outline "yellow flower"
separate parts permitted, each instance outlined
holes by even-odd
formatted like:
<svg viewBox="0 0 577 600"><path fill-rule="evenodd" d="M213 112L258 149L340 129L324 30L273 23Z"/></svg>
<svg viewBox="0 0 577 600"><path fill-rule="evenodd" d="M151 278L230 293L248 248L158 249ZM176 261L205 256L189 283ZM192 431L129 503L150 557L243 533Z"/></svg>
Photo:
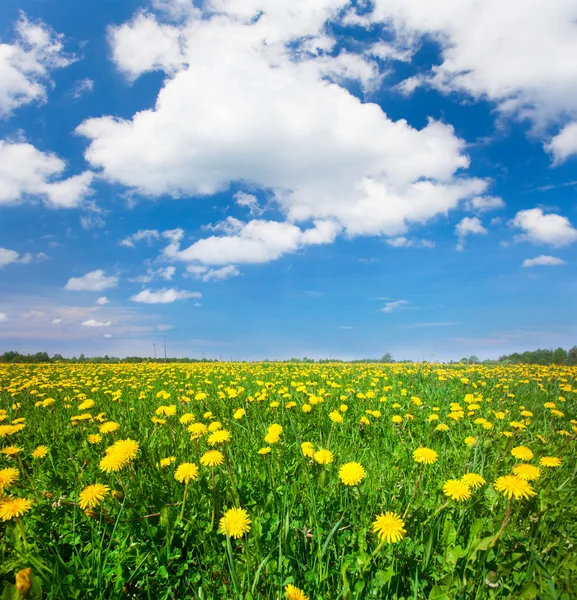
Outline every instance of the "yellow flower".
<svg viewBox="0 0 577 600"><path fill-rule="evenodd" d="M213 421L208 427L208 431L211 432L211 433L222 429L222 423L218 421Z"/></svg>
<svg viewBox="0 0 577 600"><path fill-rule="evenodd" d="M365 475L365 471L364 467L360 464L356 462L350 462L341 466L339 473L339 478L345 485L349 486L353 486L357 485L364 479Z"/></svg>
<svg viewBox="0 0 577 600"><path fill-rule="evenodd" d="M288 600L309 600L309 599L302 590L291 584L289 584L285 587L285 591Z"/></svg>
<svg viewBox="0 0 577 600"><path fill-rule="evenodd" d="M378 535L381 540L387 543L394 543L398 542L404 538L406 534L406 530L404 528L405 523L401 517L392 512L388 511L388 512L380 514L372 524L373 531Z"/></svg>
<svg viewBox="0 0 577 600"><path fill-rule="evenodd" d="M127 439L125 440L119 440L107 448L105 457L100 461L99 468L107 473L113 471L115 472L120 470L131 462L136 456L139 450L139 443L131 439Z"/></svg>
<svg viewBox="0 0 577 600"><path fill-rule="evenodd" d="M15 497L10 497L4 499L0 504L0 519L3 521L7 521L13 518L16 518L21 516L30 510L32 506L32 502L28 499Z"/></svg>
<svg viewBox="0 0 577 600"><path fill-rule="evenodd" d="M449 426L445 424L441 423L435 427L435 431L440 431L445 432L449 430Z"/></svg>
<svg viewBox="0 0 577 600"><path fill-rule="evenodd" d="M234 412L233 417L236 420L240 420L246 413L245 409L241 408L239 408Z"/></svg>
<svg viewBox="0 0 577 600"><path fill-rule="evenodd" d="M531 496L537 495L536 493L528 482L515 475L501 476L495 482L494 487L497 491L503 493L507 498L511 499L513 498L518 499L522 498L527 499Z"/></svg>
<svg viewBox="0 0 577 600"><path fill-rule="evenodd" d="M0 470L0 498L4 488L7 488L19 479L19 471L14 468L5 468Z"/></svg>
<svg viewBox="0 0 577 600"><path fill-rule="evenodd" d="M264 442L268 444L272 445L279 442L280 441L280 437L278 433L272 432L268 432L270 433L267 433L264 439Z"/></svg>
<svg viewBox="0 0 577 600"><path fill-rule="evenodd" d="M98 506L110 490L108 486L97 483L86 487L79 495L79 505L81 509L93 508Z"/></svg>
<svg viewBox="0 0 577 600"><path fill-rule="evenodd" d="M262 455L265 455L270 453L271 452L271 448L269 447L264 447L260 449L259 449L258 453Z"/></svg>
<svg viewBox="0 0 577 600"><path fill-rule="evenodd" d="M465 444L470 447L476 446L478 442L477 441L475 437L471 436L470 436L464 439Z"/></svg>
<svg viewBox="0 0 577 600"><path fill-rule="evenodd" d="M556 457L547 456L545 457L540 458L539 462L541 466L553 468L561 466L561 459Z"/></svg>
<svg viewBox="0 0 577 600"><path fill-rule="evenodd" d="M187 429L191 434L191 438L192 440L200 438L207 430L207 426L202 423L192 423Z"/></svg>
<svg viewBox="0 0 577 600"><path fill-rule="evenodd" d="M301 445L301 449L304 456L309 458L313 458L314 456L314 448L312 443L310 442L303 442Z"/></svg>
<svg viewBox="0 0 577 600"><path fill-rule="evenodd" d="M15 446L9 446L1 450L2 454L6 455L7 456L13 456L23 451L23 448Z"/></svg>
<svg viewBox="0 0 577 600"><path fill-rule="evenodd" d="M32 585L32 568L26 568L18 571L15 578L15 584L16 590L20 593L16 595L23 598L27 597L27 593L30 589Z"/></svg>
<svg viewBox="0 0 577 600"><path fill-rule="evenodd" d="M512 449L511 452L512 456L520 460L529 461L533 459L534 455L532 451L528 448L524 446L519 446Z"/></svg>
<svg viewBox="0 0 577 600"><path fill-rule="evenodd" d="M207 440L207 443L211 446L228 442L231 440L231 435L229 431L224 429L215 432L210 435Z"/></svg>
<svg viewBox="0 0 577 600"><path fill-rule="evenodd" d="M306 403L302 405L301 410L306 413L310 413L312 409L312 407L310 404Z"/></svg>
<svg viewBox="0 0 577 600"><path fill-rule="evenodd" d="M516 465L513 469L513 473L519 477L527 481L531 481L539 479L540 475L540 469L530 464L523 463Z"/></svg>
<svg viewBox="0 0 577 600"><path fill-rule="evenodd" d="M317 463L325 465L333 462L333 453L325 449L321 449L314 453L314 459Z"/></svg>
<svg viewBox="0 0 577 600"><path fill-rule="evenodd" d="M343 422L343 418L341 414L337 411L335 410L328 414L330 419L333 423L341 423Z"/></svg>
<svg viewBox="0 0 577 600"><path fill-rule="evenodd" d="M392 422L396 424L401 423L402 423L403 417L399 415L394 415L392 418Z"/></svg>
<svg viewBox="0 0 577 600"><path fill-rule="evenodd" d="M429 464L434 464L438 459L438 453L431 449L424 447L420 447L413 452L413 457L414 461L418 463Z"/></svg>
<svg viewBox="0 0 577 600"><path fill-rule="evenodd" d="M250 531L250 525L251 521L246 510L241 508L232 508L227 511L220 521L219 526L219 532L230 537L239 538Z"/></svg>
<svg viewBox="0 0 577 600"><path fill-rule="evenodd" d="M176 457L174 456L170 456L160 460L159 465L160 468L164 468L168 466L176 461Z"/></svg>
<svg viewBox="0 0 577 600"><path fill-rule="evenodd" d="M177 469L174 475L175 479L180 482L188 483L189 481L193 481L197 479L199 474L199 470L196 464L192 463L185 463L180 464Z"/></svg>
<svg viewBox="0 0 577 600"><path fill-rule="evenodd" d="M486 483L485 479L481 475L474 473L466 473L461 479L465 484L474 489L480 487Z"/></svg>
<svg viewBox="0 0 577 600"><path fill-rule="evenodd" d="M200 460L201 465L205 466L212 467L218 466L222 464L224 460L224 455L220 451L216 450L211 450L204 453Z"/></svg>
<svg viewBox="0 0 577 600"><path fill-rule="evenodd" d="M32 453L32 457L36 459L40 458L44 458L48 453L49 449L47 446L41 445L40 444Z"/></svg>
<svg viewBox="0 0 577 600"><path fill-rule="evenodd" d="M452 480L447 480L443 486L443 491L446 496L454 500L459 501L463 501L469 499L471 496L471 491L469 485L463 481L459 480L451 479Z"/></svg>
<svg viewBox="0 0 577 600"><path fill-rule="evenodd" d="M195 418L194 414L190 413L185 413L180 417L179 422L182 424L186 424L192 422Z"/></svg>
<svg viewBox="0 0 577 600"><path fill-rule="evenodd" d="M98 434L90 434L87 439L90 444L97 444L102 440L102 436Z"/></svg>

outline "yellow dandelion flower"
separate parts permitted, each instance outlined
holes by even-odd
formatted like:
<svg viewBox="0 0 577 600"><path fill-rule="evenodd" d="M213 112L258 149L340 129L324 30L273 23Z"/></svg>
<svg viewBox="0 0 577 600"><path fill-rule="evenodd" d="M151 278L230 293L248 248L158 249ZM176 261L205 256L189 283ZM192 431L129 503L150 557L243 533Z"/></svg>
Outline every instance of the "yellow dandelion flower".
<svg viewBox="0 0 577 600"><path fill-rule="evenodd" d="M511 455L519 460L528 461L532 460L534 456L533 452L528 448L524 446L519 446L511 449Z"/></svg>
<svg viewBox="0 0 577 600"><path fill-rule="evenodd" d="M208 431L212 433L213 432L220 430L223 428L222 423L218 421L213 421L208 427Z"/></svg>
<svg viewBox="0 0 577 600"><path fill-rule="evenodd" d="M203 434L207 432L207 426L202 423L192 423L186 430L191 433L191 438L192 440L200 438Z"/></svg>
<svg viewBox="0 0 577 600"><path fill-rule="evenodd" d="M438 431L445 432L449 430L449 426L446 424L440 423L435 427L435 431Z"/></svg>
<svg viewBox="0 0 577 600"><path fill-rule="evenodd" d="M471 436L468 436L464 441L467 446L472 447L477 445L478 443L475 437Z"/></svg>
<svg viewBox="0 0 577 600"><path fill-rule="evenodd" d="M303 404L301 408L302 412L309 413L311 412L312 408L311 404L306 403L304 404Z"/></svg>
<svg viewBox="0 0 577 600"><path fill-rule="evenodd" d="M197 479L199 474L199 470L197 465L193 463L189 463L185 462L180 464L177 469L174 475L175 479L180 482L188 483L189 481L193 481Z"/></svg>
<svg viewBox="0 0 577 600"><path fill-rule="evenodd" d="M213 433L208 437L207 442L211 447L218 444L223 444L231 440L231 433L227 430L223 429Z"/></svg>
<svg viewBox="0 0 577 600"><path fill-rule="evenodd" d="M438 453L435 451L426 447L420 447L413 452L413 458L415 462L425 464L434 464L438 459Z"/></svg>
<svg viewBox="0 0 577 600"><path fill-rule="evenodd" d="M32 452L31 456L36 459L43 458L48 454L49 449L48 447L44 445L40 445Z"/></svg>
<svg viewBox="0 0 577 600"><path fill-rule="evenodd" d="M316 463L324 465L329 464L333 462L333 453L326 449L321 449L315 452L313 457Z"/></svg>
<svg viewBox="0 0 577 600"><path fill-rule="evenodd" d="M194 414L190 413L185 413L180 417L179 422L182 424L186 424L192 422L195 418Z"/></svg>
<svg viewBox="0 0 577 600"><path fill-rule="evenodd" d="M531 481L539 479L540 475L540 469L533 465L525 463L516 465L513 469L513 473L519 477L527 481Z"/></svg>
<svg viewBox="0 0 577 600"><path fill-rule="evenodd" d="M471 491L469 485L462 480L450 479L452 480L447 480L443 486L443 491L446 496L453 500L459 501L460 502L469 499L471 496Z"/></svg>
<svg viewBox="0 0 577 600"><path fill-rule="evenodd" d="M202 466L212 467L219 466L223 463L224 459L224 455L220 451L216 450L211 450L204 453L202 457L200 458L200 462Z"/></svg>
<svg viewBox="0 0 577 600"><path fill-rule="evenodd" d="M343 484L349 486L353 486L357 485L364 479L365 475L365 471L364 467L360 464L356 462L350 462L341 466L339 473L339 477Z"/></svg>
<svg viewBox="0 0 577 600"><path fill-rule="evenodd" d="M241 508L232 508L227 511L220 521L219 526L219 532L233 538L239 538L250 531L250 527L251 521L246 510Z"/></svg>
<svg viewBox="0 0 577 600"><path fill-rule="evenodd" d="M88 436L87 440L90 444L94 445L99 443L102 439L102 436L98 434L92 434Z"/></svg>
<svg viewBox="0 0 577 600"><path fill-rule="evenodd" d="M246 413L245 409L241 408L239 408L234 412L233 417L236 420L240 420Z"/></svg>
<svg viewBox="0 0 577 600"><path fill-rule="evenodd" d="M0 496L6 487L7 488L19 479L19 471L14 468L5 468L0 470Z"/></svg>
<svg viewBox="0 0 577 600"><path fill-rule="evenodd" d="M27 593L32 586L33 581L32 568L26 568L18 571L15 578L15 586L18 593L17 596L23 598L27 597Z"/></svg>
<svg viewBox="0 0 577 600"><path fill-rule="evenodd" d="M402 416L398 415L394 415L392 418L392 422L396 424L402 423L403 419Z"/></svg>
<svg viewBox="0 0 577 600"><path fill-rule="evenodd" d="M100 425L99 428L100 433L104 434L111 433L118 430L121 426L117 423L112 421L108 421Z"/></svg>
<svg viewBox="0 0 577 600"><path fill-rule="evenodd" d="M372 525L373 532L376 532L381 541L388 543L396 543L402 540L406 536L406 531L404 528L405 523L401 517L390 511L378 515Z"/></svg>
<svg viewBox="0 0 577 600"><path fill-rule="evenodd" d="M289 584L285 587L285 591L288 600L309 600L309 599L302 590L291 584Z"/></svg>
<svg viewBox="0 0 577 600"><path fill-rule="evenodd" d="M18 518L30 510L33 504L29 499L14 497L9 497L4 499L0 505L0 520L7 521L13 518Z"/></svg>
<svg viewBox="0 0 577 600"><path fill-rule="evenodd" d="M341 414L337 411L335 410L328 414L330 419L333 423L341 423L343 422L343 418Z"/></svg>
<svg viewBox="0 0 577 600"><path fill-rule="evenodd" d="M544 456L546 457L541 457L539 461L540 465L544 467L555 468L561 466L562 462L560 458L548 456Z"/></svg>
<svg viewBox="0 0 577 600"><path fill-rule="evenodd" d="M480 487L486 483L485 479L481 475L474 473L466 473L461 479L464 483L470 487L470 488L475 489Z"/></svg>
<svg viewBox="0 0 577 600"><path fill-rule="evenodd" d="M108 486L98 483L85 487L79 495L79 505L81 509L94 508L100 505L100 504L110 490Z"/></svg>
<svg viewBox="0 0 577 600"><path fill-rule="evenodd" d="M269 447L264 447L260 449L259 448L258 453L262 455L266 455L270 453L271 452L271 448Z"/></svg>
<svg viewBox="0 0 577 600"><path fill-rule="evenodd" d="M309 458L313 458L314 456L314 448L312 443L310 442L303 442L301 445L301 449L304 456Z"/></svg>
<svg viewBox="0 0 577 600"><path fill-rule="evenodd" d="M23 448L16 446L9 446L1 450L2 454L6 455L7 456L14 456L23 451Z"/></svg>
<svg viewBox="0 0 577 600"><path fill-rule="evenodd" d="M279 442L280 440L280 435L274 432L268 432L264 438L264 443L272 445Z"/></svg>
<svg viewBox="0 0 577 600"><path fill-rule="evenodd" d="M160 460L159 465L160 468L164 468L168 466L169 466L176 461L176 457L174 456L170 456Z"/></svg>
<svg viewBox="0 0 577 600"><path fill-rule="evenodd" d="M535 496L536 494L531 485L525 480L515 475L506 475L498 478L494 484L494 488L499 492L503 493L509 499L513 498L518 499L522 498L527 499L532 496Z"/></svg>

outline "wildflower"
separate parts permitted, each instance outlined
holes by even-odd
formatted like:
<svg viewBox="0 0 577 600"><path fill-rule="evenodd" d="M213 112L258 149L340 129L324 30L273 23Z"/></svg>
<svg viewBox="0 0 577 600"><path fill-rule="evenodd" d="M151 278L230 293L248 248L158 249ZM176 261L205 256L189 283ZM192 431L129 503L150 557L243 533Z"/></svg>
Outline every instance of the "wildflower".
<svg viewBox="0 0 577 600"><path fill-rule="evenodd" d="M32 585L32 568L26 568L18 571L15 578L15 586L18 593L17 597L25 598Z"/></svg>
<svg viewBox="0 0 577 600"><path fill-rule="evenodd" d="M223 429L215 432L210 435L207 440L207 443L211 446L218 444L222 444L231 441L231 435L229 431Z"/></svg>
<svg viewBox="0 0 577 600"><path fill-rule="evenodd" d="M343 484L349 486L353 486L357 485L364 479L365 475L365 471L364 467L360 464L356 462L350 462L341 466L339 473L339 477Z"/></svg>
<svg viewBox="0 0 577 600"><path fill-rule="evenodd" d="M199 470L196 464L190 463L185 462L180 464L175 473L174 476L177 481L187 483L190 481L193 481L197 479L199 474Z"/></svg>
<svg viewBox="0 0 577 600"><path fill-rule="evenodd" d="M79 495L79 505L81 509L92 508L98 507L110 489L108 486L97 483L86 487Z"/></svg>
<svg viewBox="0 0 577 600"><path fill-rule="evenodd" d="M309 600L309 599L302 590L291 584L289 584L285 587L285 591L288 600Z"/></svg>
<svg viewBox="0 0 577 600"><path fill-rule="evenodd" d="M15 497L10 497L3 500L0 506L0 520L5 521L22 516L24 514L30 510L32 506L32 502L28 499Z"/></svg>
<svg viewBox="0 0 577 600"><path fill-rule="evenodd" d="M434 464L438 459L438 453L431 449L424 447L420 447L413 452L413 457L414 461L418 463L429 464Z"/></svg>
<svg viewBox="0 0 577 600"><path fill-rule="evenodd" d="M5 487L7 488L19 479L19 471L14 468L5 468L0 470L0 497Z"/></svg>
<svg viewBox="0 0 577 600"><path fill-rule="evenodd" d="M100 433L106 434L107 433L111 433L119 429L119 427L120 427L118 423L112 421L108 421L99 426L99 429Z"/></svg>
<svg viewBox="0 0 577 600"><path fill-rule="evenodd" d="M192 423L187 429L191 434L191 438L192 440L200 438L207 430L207 426L202 423Z"/></svg>
<svg viewBox="0 0 577 600"><path fill-rule="evenodd" d="M392 418L392 422L396 424L401 423L402 423L403 417L399 415L394 415Z"/></svg>
<svg viewBox="0 0 577 600"><path fill-rule="evenodd" d="M47 455L49 450L47 446L43 445L40 445L33 451L31 456L36 459L43 458Z"/></svg>
<svg viewBox="0 0 577 600"><path fill-rule="evenodd" d="M201 465L211 467L219 466L223 463L224 457L220 451L216 450L211 450L204 453L200 460Z"/></svg>
<svg viewBox="0 0 577 600"><path fill-rule="evenodd" d="M534 456L533 452L528 448L524 446L519 446L511 449L511 455L519 460L528 461L532 460Z"/></svg>
<svg viewBox="0 0 577 600"><path fill-rule="evenodd" d="M440 423L435 427L435 431L438 431L445 432L449 430L449 426L446 424Z"/></svg>
<svg viewBox="0 0 577 600"><path fill-rule="evenodd" d="M1 450L2 454L6 455L7 456L13 456L23 451L23 448L16 446L9 446Z"/></svg>
<svg viewBox="0 0 577 600"><path fill-rule="evenodd" d="M245 409L241 408L239 408L234 412L233 417L236 420L240 420L246 413Z"/></svg>
<svg viewBox="0 0 577 600"><path fill-rule="evenodd" d="M314 448L311 442L303 442L301 445L301 449L304 456L309 458L313 458L315 453Z"/></svg>
<svg viewBox="0 0 577 600"><path fill-rule="evenodd" d="M372 524L373 531L379 536L380 540L390 543L397 543L405 537L406 531L404 528L405 523L401 517L392 512L388 511L388 512L380 514Z"/></svg>
<svg viewBox="0 0 577 600"><path fill-rule="evenodd" d="M522 498L527 499L531 496L537 495L536 493L528 482L515 475L509 475L507 476L499 477L494 484L494 488L499 492L503 493L507 498L511 499L513 498L518 499Z"/></svg>
<svg viewBox="0 0 577 600"><path fill-rule="evenodd" d="M546 457L541 457L539 461L540 465L546 467L555 468L561 466L561 462L562 462L560 458L548 456L544 456Z"/></svg>
<svg viewBox="0 0 577 600"><path fill-rule="evenodd" d="M451 479L452 480L447 480L443 486L443 491L446 496L454 500L459 501L463 501L469 499L471 496L471 491L469 485L463 481L459 480Z"/></svg>
<svg viewBox="0 0 577 600"><path fill-rule="evenodd" d="M127 439L125 440L120 440L107 448L105 457L100 461L99 468L105 472L118 471L131 462L136 456L139 450L139 443L131 439Z"/></svg>
<svg viewBox="0 0 577 600"><path fill-rule="evenodd" d="M321 449L314 453L314 459L317 463L325 465L333 462L333 453L325 449Z"/></svg>
<svg viewBox="0 0 577 600"><path fill-rule="evenodd" d="M280 436L278 433L274 432L268 432L264 439L265 443L272 445L279 442L280 440Z"/></svg>
<svg viewBox="0 0 577 600"><path fill-rule="evenodd" d="M93 445L97 444L102 440L102 436L98 434L90 434L87 439L89 443Z"/></svg>
<svg viewBox="0 0 577 600"><path fill-rule="evenodd" d="M166 424L166 421L167 420L156 417L152 417L151 420L151 422L158 425L162 425Z"/></svg>
<svg viewBox="0 0 577 600"><path fill-rule="evenodd" d="M480 487L486 483L485 479L481 475L474 473L466 473L461 479L465 484L474 489Z"/></svg>
<svg viewBox="0 0 577 600"><path fill-rule="evenodd" d="M192 422L195 418L194 414L190 413L185 413L180 417L179 422L182 424L186 424Z"/></svg>
<svg viewBox="0 0 577 600"><path fill-rule="evenodd" d="M232 508L227 511L220 521L219 526L219 532L234 538L239 538L250 531L250 525L251 521L246 510L241 508Z"/></svg>
<svg viewBox="0 0 577 600"><path fill-rule="evenodd" d="M159 465L160 468L164 468L168 466L176 461L176 457L174 456L170 456L160 460Z"/></svg>
<svg viewBox="0 0 577 600"><path fill-rule="evenodd" d="M222 423L218 421L213 421L208 427L208 431L211 432L211 433L222 429Z"/></svg>
<svg viewBox="0 0 577 600"><path fill-rule="evenodd" d="M271 452L271 448L269 447L264 447L260 449L259 449L258 453L262 455L266 455L270 453Z"/></svg>
<svg viewBox="0 0 577 600"><path fill-rule="evenodd" d="M306 413L310 413L312 409L312 407L310 404L306 403L302 405L301 410Z"/></svg>
<svg viewBox="0 0 577 600"><path fill-rule="evenodd" d="M341 423L343 422L343 418L341 414L336 410L335 410L329 413L329 419L334 423Z"/></svg>
<svg viewBox="0 0 577 600"><path fill-rule="evenodd" d="M536 466L529 464L523 463L516 465L513 469L513 473L519 477L527 481L531 481L539 479L540 475L540 469Z"/></svg>
<svg viewBox="0 0 577 600"><path fill-rule="evenodd" d="M471 436L468 436L464 441L467 446L472 447L477 445L478 443L475 437Z"/></svg>

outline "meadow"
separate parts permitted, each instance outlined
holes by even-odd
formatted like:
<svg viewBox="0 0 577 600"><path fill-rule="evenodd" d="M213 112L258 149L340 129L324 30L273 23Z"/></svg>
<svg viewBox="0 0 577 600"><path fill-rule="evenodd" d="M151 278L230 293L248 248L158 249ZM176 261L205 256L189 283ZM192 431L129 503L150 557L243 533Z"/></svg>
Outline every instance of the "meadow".
<svg viewBox="0 0 577 600"><path fill-rule="evenodd" d="M375 598L438 600L500 598L577 599L577 510L575 501L577 462L577 367L369 364L203 363L191 365L159 364L121 365L0 365L0 592L3 598L81 598L325 600Z"/></svg>

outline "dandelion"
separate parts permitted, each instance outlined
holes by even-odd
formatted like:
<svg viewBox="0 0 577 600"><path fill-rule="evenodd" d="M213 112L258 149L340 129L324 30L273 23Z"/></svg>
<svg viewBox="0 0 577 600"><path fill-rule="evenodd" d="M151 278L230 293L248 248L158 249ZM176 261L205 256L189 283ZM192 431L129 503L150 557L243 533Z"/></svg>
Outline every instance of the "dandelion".
<svg viewBox="0 0 577 600"><path fill-rule="evenodd" d="M32 452L31 456L36 459L44 458L48 453L49 449L48 447L44 445L40 445Z"/></svg>
<svg viewBox="0 0 577 600"><path fill-rule="evenodd" d="M438 453L431 449L424 447L420 447L413 452L413 458L415 462L423 464L434 464L438 459Z"/></svg>
<svg viewBox="0 0 577 600"><path fill-rule="evenodd" d="M185 462L180 464L175 472L174 477L177 481L183 483L188 484L189 481L193 481L197 479L199 474L199 470L197 464Z"/></svg>
<svg viewBox="0 0 577 600"><path fill-rule="evenodd" d="M398 415L394 415L392 418L392 422L395 424L397 424L402 423L403 419L402 416Z"/></svg>
<svg viewBox="0 0 577 600"><path fill-rule="evenodd" d="M350 462L341 466L339 473L339 477L343 484L349 486L353 486L357 485L364 479L365 475L365 471L364 467L360 464L356 462Z"/></svg>
<svg viewBox="0 0 577 600"><path fill-rule="evenodd" d="M315 453L313 445L311 442L303 442L301 445L301 449L304 456L309 458L313 458Z"/></svg>
<svg viewBox="0 0 577 600"><path fill-rule="evenodd" d="M241 508L232 508L227 511L220 521L219 526L219 532L223 534L236 539L241 537L250 531L250 527L251 521L246 510Z"/></svg>
<svg viewBox="0 0 577 600"><path fill-rule="evenodd" d="M449 426L446 424L440 423L435 427L435 431L438 431L445 432L449 430Z"/></svg>
<svg viewBox="0 0 577 600"><path fill-rule="evenodd" d="M266 455L270 453L271 452L271 448L269 447L264 447L258 450L258 454L262 455Z"/></svg>
<svg viewBox="0 0 577 600"><path fill-rule="evenodd" d="M112 471L115 472L120 470L131 462L136 457L139 450L139 443L131 439L127 439L125 440L120 440L107 448L105 457L100 461L99 468L108 473Z"/></svg>
<svg viewBox="0 0 577 600"><path fill-rule="evenodd" d="M544 456L546 457L541 457L539 461L540 465L545 467L554 468L561 466L561 462L562 462L560 458L548 456Z"/></svg>
<svg viewBox="0 0 577 600"><path fill-rule="evenodd" d="M91 509L99 506L102 501L110 490L108 486L98 483L85 487L79 495L79 507L84 510L88 508Z"/></svg>
<svg viewBox="0 0 577 600"><path fill-rule="evenodd" d="M335 410L328 414L330 419L333 423L341 423L343 422L343 418L341 414L337 411Z"/></svg>
<svg viewBox="0 0 577 600"><path fill-rule="evenodd" d="M314 453L314 460L319 464L325 465L333 462L333 453L330 451L325 449L321 449Z"/></svg>
<svg viewBox="0 0 577 600"><path fill-rule="evenodd" d="M174 456L170 456L160 460L159 465L160 468L164 468L170 465L176 461L176 457Z"/></svg>
<svg viewBox="0 0 577 600"><path fill-rule="evenodd" d="M4 448L0 451L6 456L14 456L22 452L23 448L16 446L9 446Z"/></svg>
<svg viewBox="0 0 577 600"><path fill-rule="evenodd" d="M470 447L476 446L478 442L477 442L476 438L472 436L468 436L464 441L467 446Z"/></svg>
<svg viewBox="0 0 577 600"><path fill-rule="evenodd" d="M485 479L481 475L474 473L466 473L461 479L464 483L470 487L470 488L475 489L480 487L486 483Z"/></svg>
<svg viewBox="0 0 577 600"><path fill-rule="evenodd" d="M117 423L112 421L108 421L99 426L99 429L100 433L104 434L111 433L118 430L121 426Z"/></svg>
<svg viewBox="0 0 577 600"><path fill-rule="evenodd" d="M222 429L222 423L218 421L213 421L208 427L208 431L211 432L211 433Z"/></svg>
<svg viewBox="0 0 577 600"><path fill-rule="evenodd" d="M404 528L405 523L401 517L392 512L389 511L378 515L372 525L373 532L377 534L380 540L387 543L396 543L402 540L406 536L406 531Z"/></svg>
<svg viewBox="0 0 577 600"><path fill-rule="evenodd" d="M540 469L533 465L522 463L523 464L516 465L513 469L513 473L519 477L527 481L531 481L539 479L540 475Z"/></svg>
<svg viewBox="0 0 577 600"><path fill-rule="evenodd" d="M14 468L5 468L0 470L0 496L4 489L10 486L19 479L19 471Z"/></svg>
<svg viewBox="0 0 577 600"><path fill-rule="evenodd" d="M179 422L182 424L186 424L192 422L195 418L194 414L190 413L185 413L180 417Z"/></svg>
<svg viewBox="0 0 577 600"><path fill-rule="evenodd" d="M289 584L285 587L285 591L288 600L309 600L309 599L302 590L291 584Z"/></svg>
<svg viewBox="0 0 577 600"><path fill-rule="evenodd" d="M511 449L511 455L519 460L528 461L532 460L534 456L533 452L528 448L524 446L519 446Z"/></svg>
<svg viewBox="0 0 577 600"><path fill-rule="evenodd" d="M312 407L310 404L306 403L304 404L303 404L301 408L302 412L309 413L311 412L312 408Z"/></svg>
<svg viewBox="0 0 577 600"><path fill-rule="evenodd" d="M191 433L191 440L199 439L203 434L207 432L207 426L202 423L192 423L186 430Z"/></svg>
<svg viewBox="0 0 577 600"><path fill-rule="evenodd" d="M0 503L0 520L7 521L11 519L20 517L31 509L33 503L28 499L16 497L9 497Z"/></svg>
<svg viewBox="0 0 577 600"><path fill-rule="evenodd" d="M211 450L204 453L200 460L201 465L211 467L219 466L223 463L224 459L224 455L220 451L216 450Z"/></svg>
<svg viewBox="0 0 577 600"><path fill-rule="evenodd" d="M90 434L87 439L89 443L89 444L94 445L98 444L102 439L102 436L98 434Z"/></svg>
<svg viewBox="0 0 577 600"><path fill-rule="evenodd" d="M223 429L213 433L208 437L207 442L211 447L218 444L223 444L231 440L231 435L229 431Z"/></svg>
<svg viewBox="0 0 577 600"><path fill-rule="evenodd" d="M15 586L18 593L17 597L25 598L32 585L32 580L33 580L31 568L26 568L18 571L15 578Z"/></svg>
<svg viewBox="0 0 577 600"><path fill-rule="evenodd" d="M240 420L246 413L245 409L241 408L239 408L234 412L233 417L236 420Z"/></svg>
<svg viewBox="0 0 577 600"><path fill-rule="evenodd" d="M532 496L535 496L536 494L531 485L525 480L515 475L506 475L498 478L494 484L494 488L510 499L514 498L517 499L527 499Z"/></svg>
<svg viewBox="0 0 577 600"><path fill-rule="evenodd" d="M469 499L471 496L471 491L469 485L463 481L459 480L451 479L452 480L447 480L443 486L443 491L446 496L453 500L460 502Z"/></svg>
<svg viewBox="0 0 577 600"><path fill-rule="evenodd" d="M264 438L264 442L268 444L272 445L279 442L280 440L280 436L278 433L274 432L268 432Z"/></svg>

